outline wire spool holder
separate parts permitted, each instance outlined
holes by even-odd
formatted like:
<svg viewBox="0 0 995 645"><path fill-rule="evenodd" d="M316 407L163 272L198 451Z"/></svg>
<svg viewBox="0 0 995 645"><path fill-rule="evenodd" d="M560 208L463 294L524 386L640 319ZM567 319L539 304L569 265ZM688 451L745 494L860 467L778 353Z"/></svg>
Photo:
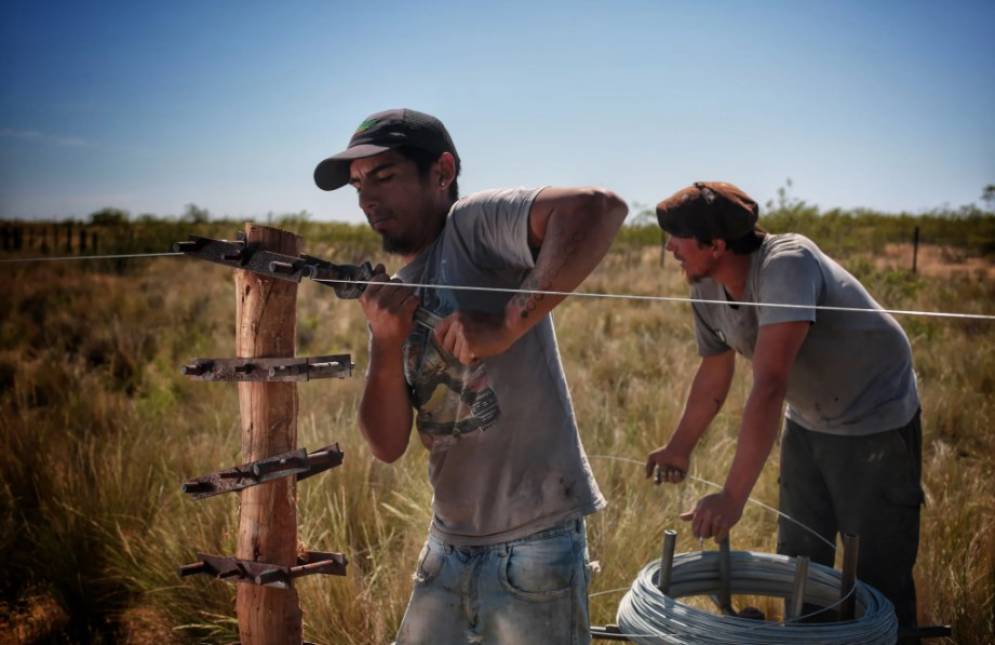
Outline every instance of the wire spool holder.
<svg viewBox="0 0 995 645"><path fill-rule="evenodd" d="M674 643L683 642L734 643L755 642L768 626L780 630L777 642L804 642L806 632L811 631L811 638L832 643L832 628L843 630L860 623L865 615L881 624L869 629L869 633L885 631L882 642L894 642L895 637L924 639L949 637L952 632L950 626L927 626L898 630L892 605L878 592L856 579L856 565L859 552L859 537L848 534L843 535L843 572L837 572L828 567L813 565L805 555L794 558L749 552L731 552L728 539L720 540L718 551L679 554L680 565L675 570L676 531L668 529L664 531L660 561L644 567L619 607L619 623L591 627L592 638L596 640L645 643ZM688 594L709 596L721 615L714 618L723 635L741 630L727 639L702 640L701 635L675 633L684 625L690 625L695 613L700 621L713 615L682 604L677 599ZM674 613L674 630L623 627L623 610L628 606L643 606L659 602ZM737 611L732 604L733 591L752 595L772 595L785 597L785 621L778 623L767 623L763 612L752 606ZM759 585L764 589L750 590L744 575L734 575L734 566L756 568L757 564L770 569L772 584ZM805 603L820 600L827 608L803 615ZM833 622L804 623L817 614L832 613ZM626 605L638 588L644 596ZM789 640L792 633L800 634L801 640ZM649 598L649 593L658 594L658 598Z"/></svg>

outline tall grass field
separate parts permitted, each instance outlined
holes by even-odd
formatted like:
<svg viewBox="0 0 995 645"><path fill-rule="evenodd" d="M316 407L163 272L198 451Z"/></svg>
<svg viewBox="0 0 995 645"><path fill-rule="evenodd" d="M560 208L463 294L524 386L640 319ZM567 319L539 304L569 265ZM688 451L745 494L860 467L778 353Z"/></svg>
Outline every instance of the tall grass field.
<svg viewBox="0 0 995 645"><path fill-rule="evenodd" d="M238 522L237 494L193 501L180 492L182 481L240 463L237 390L233 384L193 381L180 374L180 366L194 357L234 356L235 295L231 270L180 256L137 260L0 264L0 643L228 643L238 640L233 585L201 576L178 578L177 566L193 561L196 552L234 554ZM307 641L326 644L390 643L405 609L417 556L431 518L426 453L416 441L393 466L375 462L356 429L356 415L367 359L367 327L357 302L337 300L331 289L305 281L298 290L298 355L351 352L357 368L352 379L301 382L297 444L312 449L337 441L345 452L345 464L297 486L300 548L347 553L348 576L311 576L297 580ZM697 360L688 304L573 298L560 305L553 314L583 442L609 507L588 519L591 556L601 563L591 587L592 623L614 623L617 604L641 567L658 555L663 530L679 530L678 552L700 548L678 516L710 489L698 482L655 487L642 476L646 453L665 442L677 423ZM924 486L926 493L917 574L921 623L953 625L956 643L995 643L995 322L899 316L912 344L924 411ZM806 232L861 280L883 306L895 309L995 313L995 215L923 224L917 274L910 273L913 218L878 221L866 214L818 215L784 208L768 229ZM661 259L659 231L646 225L623 230L607 257L580 291L685 296L688 288L673 258ZM692 474L721 483L734 453L738 425L750 384L749 364L740 361L730 397L694 456ZM377 259L396 269L398 260L380 255L373 235L361 227L316 223L300 217L273 223L303 235L307 253L340 262ZM101 250L164 250L190 232L230 238L240 226L235 222L188 224L115 222L101 234ZM776 516L750 504L731 535L733 549L775 551ZM752 496L776 507L776 447Z"/></svg>

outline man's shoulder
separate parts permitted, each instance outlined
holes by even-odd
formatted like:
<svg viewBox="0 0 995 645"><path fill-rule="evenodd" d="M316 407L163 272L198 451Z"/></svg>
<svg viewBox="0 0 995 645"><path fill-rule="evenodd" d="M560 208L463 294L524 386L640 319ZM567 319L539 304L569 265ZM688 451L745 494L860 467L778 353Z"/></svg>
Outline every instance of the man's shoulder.
<svg viewBox="0 0 995 645"><path fill-rule="evenodd" d="M801 234L795 233L782 233L780 234L767 234L759 251L763 254L767 255L783 253L793 253L803 249L809 251L816 250L817 252L819 248L812 240Z"/></svg>
<svg viewBox="0 0 995 645"><path fill-rule="evenodd" d="M453 204L450 217L463 216L467 213L479 212L490 208L513 207L517 205L531 204L535 197L542 189L541 187L535 188L517 187L519 188L496 188L482 190L460 198Z"/></svg>
<svg viewBox="0 0 995 645"><path fill-rule="evenodd" d="M801 234L793 233L785 233L783 234L768 234L760 248L756 252L756 259L755 266L762 271L767 269L778 270L790 270L798 261L819 263L823 253L814 242Z"/></svg>

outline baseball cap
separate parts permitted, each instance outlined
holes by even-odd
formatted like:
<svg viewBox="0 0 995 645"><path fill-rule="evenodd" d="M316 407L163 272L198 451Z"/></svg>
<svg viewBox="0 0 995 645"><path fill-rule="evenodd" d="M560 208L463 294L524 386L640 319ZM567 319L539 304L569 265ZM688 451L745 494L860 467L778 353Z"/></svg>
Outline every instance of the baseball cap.
<svg viewBox="0 0 995 645"><path fill-rule="evenodd" d="M735 240L755 229L759 212L758 204L743 191L731 183L714 181L705 182L699 181L660 202L655 208L659 224L664 231L679 237L693 237L703 241L716 239Z"/></svg>
<svg viewBox="0 0 995 645"><path fill-rule="evenodd" d="M352 136L346 150L319 162L314 172L314 179L319 188L328 191L334 190L348 183L351 160L373 156L389 150L401 147L418 148L437 155L448 151L455 157L457 174L460 162L451 138L441 121L430 115L410 109L401 108L383 111L371 115L364 119Z"/></svg>

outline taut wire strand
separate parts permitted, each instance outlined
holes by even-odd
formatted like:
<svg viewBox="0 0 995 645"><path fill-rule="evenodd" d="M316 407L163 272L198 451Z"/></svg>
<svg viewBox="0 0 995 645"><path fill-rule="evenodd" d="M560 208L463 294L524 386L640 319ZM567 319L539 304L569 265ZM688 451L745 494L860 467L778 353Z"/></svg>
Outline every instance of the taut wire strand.
<svg viewBox="0 0 995 645"><path fill-rule="evenodd" d="M730 301L673 296L602 293L591 292L546 290L460 285L390 282L391 285L411 288L444 289L459 291L468 291L551 296L572 296L588 298L621 299L641 301L713 304L728 305ZM781 303L762 303L735 301L736 306L781 308L870 313L887 313L892 314L982 320L995 320L995 314L973 314L969 313L867 308ZM372 285L377 284L384 285L383 281L340 280L334 279L316 279L316 282Z"/></svg>
<svg viewBox="0 0 995 645"><path fill-rule="evenodd" d="M555 296L660 302L712 304L726 305L731 303L725 300L705 299L676 296L648 295L547 290L459 285L392 282L391 284L412 288L435 289L549 296ZM995 314L982 314L918 310L885 309L782 303L761 303L737 301L736 306L804 309L864 313L884 313L899 315L976 320L995 321ZM8 258L0 259L0 264L65 261L148 258L187 255L182 252L155 253L18 258ZM334 279L314 279L314 281L323 283L356 284L368 285L385 283L377 281Z"/></svg>

